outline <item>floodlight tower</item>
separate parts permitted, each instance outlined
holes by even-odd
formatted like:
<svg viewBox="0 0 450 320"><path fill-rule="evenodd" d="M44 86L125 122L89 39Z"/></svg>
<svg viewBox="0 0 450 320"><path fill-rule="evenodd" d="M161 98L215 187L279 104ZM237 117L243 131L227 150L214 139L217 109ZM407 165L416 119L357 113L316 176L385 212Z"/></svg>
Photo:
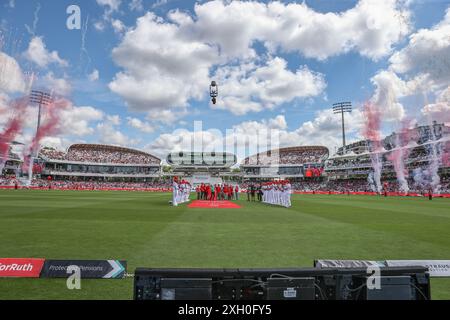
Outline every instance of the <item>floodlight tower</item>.
<svg viewBox="0 0 450 320"><path fill-rule="evenodd" d="M37 90L32 90L30 96L30 102L38 105L38 117L36 133L40 132L39 131L41 119L41 112L42 106L43 106L51 104L53 100L51 94L43 91Z"/></svg>
<svg viewBox="0 0 450 320"><path fill-rule="evenodd" d="M210 96L212 99L212 103L215 104L216 104L216 99L218 95L218 86L216 82L214 81L212 81L210 87Z"/></svg>
<svg viewBox="0 0 450 320"><path fill-rule="evenodd" d="M343 148L344 153L346 148L345 131L345 126L344 113L348 112L349 114L352 110L352 106L351 102L341 102L333 104L333 111L335 114L339 113L341 114L342 124L342 130Z"/></svg>
<svg viewBox="0 0 450 320"><path fill-rule="evenodd" d="M30 101L31 103L35 103L39 106L38 116L37 131L39 130L41 118L41 109L43 105L48 105L52 102L52 98L50 94L46 92L37 90L32 90L30 96Z"/></svg>

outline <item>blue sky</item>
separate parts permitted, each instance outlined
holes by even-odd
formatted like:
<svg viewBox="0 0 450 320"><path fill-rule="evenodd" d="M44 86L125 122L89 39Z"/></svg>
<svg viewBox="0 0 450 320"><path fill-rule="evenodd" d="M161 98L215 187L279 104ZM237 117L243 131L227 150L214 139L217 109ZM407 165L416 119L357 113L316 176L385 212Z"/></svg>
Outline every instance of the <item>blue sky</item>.
<svg viewBox="0 0 450 320"><path fill-rule="evenodd" d="M268 12L250 14L238 2L232 11L226 4L207 7L209 1L134 1L135 7L130 6L131 1L109 0L86 1L74 0L0 0L0 28L3 40L1 51L18 62L22 72L36 72L42 87L59 80L63 93L77 107L88 106L103 114L84 119L90 129L84 134L62 131L51 141L60 147L79 141L106 142L110 134L113 144L127 144L131 147L165 152L164 145L177 139L173 131L182 128L192 132L194 121L203 121L203 129L216 128L223 131L234 126L244 129L251 122L268 127L271 119L281 120L274 126L286 133L286 144L322 143L332 148L340 143L339 128L329 123L335 120L324 112L336 101L351 101L357 111L365 100L383 103L386 91L394 90L376 77L386 70L386 81L396 81L396 75L405 85L422 75L427 75L429 90L423 88L395 94L396 102L386 108L384 127L386 133L398 127L398 121L407 117L414 118L424 105L440 102L439 98L448 86L448 78L433 78L433 70L427 70L427 62L420 71L406 66L402 59L421 58L409 39L421 29L431 30L445 19L449 1L386 1L389 11L381 5L371 13L357 7L371 1L304 1L302 10L300 1L280 1L278 9L269 9L269 1L258 2ZM295 5L295 12L300 16L309 9L311 21L302 20L305 35L291 39L286 34L291 31L294 38L299 30L291 26L293 19L286 9L277 16L271 14L289 5ZM186 73L165 73L178 44L180 53L188 50ZM68 30L66 7L74 4L81 8L82 30ZM224 84L219 81L220 107L210 105L207 83L222 76ZM242 34L215 34L210 28L233 30L233 16L242 11ZM167 80L179 75L181 83L174 83L174 93L160 98L153 85L160 79L147 68L162 76L160 90L165 92L172 82ZM361 115L354 111L348 139L360 138ZM175 32L154 46L145 41L157 41L158 29L167 25ZM37 37L49 58L34 56L29 44ZM368 23L358 28L360 19L365 19L379 28L379 33L363 30ZM234 92L235 84L249 83L250 94ZM278 74L267 80L261 71L271 65ZM131 36L137 27L137 19L148 16L139 30L140 38ZM185 24L168 16L176 11L182 19L191 18L192 22ZM285 93L275 93L277 99L266 96L273 91L267 81ZM139 86L140 92L149 90L141 97L133 93L133 86ZM231 75L243 70L251 70L233 80ZM249 42L243 45L232 40L235 36ZM220 18L214 17L213 8L220 8ZM204 63L196 58L203 53L208 57ZM128 75L125 80L118 81L118 74ZM253 103L256 109L238 107ZM132 39L142 39L142 44L134 45ZM446 54L449 49L445 47L436 54ZM393 63L392 58L397 52L401 57ZM407 16L404 21L396 21L401 14ZM261 31L273 22L272 30ZM191 73L204 78L192 80ZM227 45L236 46L230 54ZM337 25L329 32L326 25ZM115 48L121 48L117 55L112 54ZM9 91L8 97L21 94ZM165 62L164 51L170 52Z"/></svg>

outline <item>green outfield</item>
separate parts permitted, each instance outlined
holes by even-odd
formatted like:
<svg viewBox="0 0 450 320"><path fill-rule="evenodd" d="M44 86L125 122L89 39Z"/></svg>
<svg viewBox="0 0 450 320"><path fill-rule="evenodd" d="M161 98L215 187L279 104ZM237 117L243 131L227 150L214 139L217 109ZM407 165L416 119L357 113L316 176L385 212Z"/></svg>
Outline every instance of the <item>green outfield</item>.
<svg viewBox="0 0 450 320"><path fill-rule="evenodd" d="M122 259L128 261L128 272L132 273L137 267L312 267L314 259L450 259L450 199L437 199L360 196L313 195L293 195L293 207L288 209L240 200L241 209L190 209L185 206L169 207L170 194L138 192L58 191L1 190L0 195L0 257L33 257L55 259ZM82 280L82 290L68 290L63 279L0 279L0 299L132 299L132 278L121 280ZM450 299L450 279L432 279L432 299Z"/></svg>

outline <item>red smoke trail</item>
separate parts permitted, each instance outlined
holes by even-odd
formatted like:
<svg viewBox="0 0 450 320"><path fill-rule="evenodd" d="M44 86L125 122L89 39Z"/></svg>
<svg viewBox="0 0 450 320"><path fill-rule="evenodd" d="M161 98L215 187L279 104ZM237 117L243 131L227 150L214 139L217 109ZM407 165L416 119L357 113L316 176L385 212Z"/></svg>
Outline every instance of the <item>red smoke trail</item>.
<svg viewBox="0 0 450 320"><path fill-rule="evenodd" d="M27 151L24 155L24 160L22 168L22 171L28 171L32 166L33 158L39 150L42 139L48 136L56 134L59 129L60 117L60 111L65 109L71 104L68 100L61 98L56 98L53 102L48 105L43 105L41 110L46 111L47 119L40 126ZM28 178L31 179L31 174Z"/></svg>
<svg viewBox="0 0 450 320"><path fill-rule="evenodd" d="M365 138L381 146L380 141L381 141L380 124L381 115L380 112L376 106L370 102L366 102L364 105L365 125L363 129L363 133Z"/></svg>
<svg viewBox="0 0 450 320"><path fill-rule="evenodd" d="M402 129L395 137L395 144L396 146L387 157L388 160L392 161L401 192L407 193L409 190L407 179L408 175L407 169L405 169L405 161L408 157L412 149L409 145L412 142L416 142L417 136L415 135L416 131L410 129L411 125L411 121L404 121L402 125Z"/></svg>
<svg viewBox="0 0 450 320"><path fill-rule="evenodd" d="M4 131L0 135L0 174L1 174L9 154L10 143L13 141L22 128L28 103L28 97L23 97L14 101L11 106L14 112L13 116L8 121L5 126Z"/></svg>
<svg viewBox="0 0 450 320"><path fill-rule="evenodd" d="M382 188L381 183L381 175L382 165L381 152L383 151L381 139L381 114L379 110L375 105L368 101L364 105L365 124L363 128L363 135L366 139L370 141L371 145L370 155L371 159L372 166L374 171L373 176L373 183L371 183L372 189L377 192L381 192Z"/></svg>

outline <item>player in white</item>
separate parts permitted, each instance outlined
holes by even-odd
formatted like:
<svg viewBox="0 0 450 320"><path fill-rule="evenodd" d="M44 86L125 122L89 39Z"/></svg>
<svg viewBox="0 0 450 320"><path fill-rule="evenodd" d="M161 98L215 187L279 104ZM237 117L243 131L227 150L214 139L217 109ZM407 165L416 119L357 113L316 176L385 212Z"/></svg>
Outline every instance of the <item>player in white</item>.
<svg viewBox="0 0 450 320"><path fill-rule="evenodd" d="M267 182L265 185L265 194L264 201L265 203L269 203L269 199L270 187L270 182Z"/></svg>
<svg viewBox="0 0 450 320"><path fill-rule="evenodd" d="M184 202L188 202L189 200L189 198L191 190L191 186L189 182L187 180L185 183L186 188L185 189Z"/></svg>
<svg viewBox="0 0 450 320"><path fill-rule="evenodd" d="M262 185L262 191L263 193L262 202L269 204L282 206L287 207L291 207L291 200L292 186L288 180L281 180L279 181L267 182Z"/></svg>
<svg viewBox="0 0 450 320"><path fill-rule="evenodd" d="M270 204L272 203L273 190L273 186L272 182L269 182L267 188L267 203Z"/></svg>
<svg viewBox="0 0 450 320"><path fill-rule="evenodd" d="M287 207L291 207L292 203L291 205L291 202L292 186L289 181L290 180L286 180L287 199Z"/></svg>
<svg viewBox="0 0 450 320"><path fill-rule="evenodd" d="M184 201L185 184L184 180L181 180L180 187L179 185L180 190L179 197L179 203L183 203Z"/></svg>
<svg viewBox="0 0 450 320"><path fill-rule="evenodd" d="M276 183L274 182L272 182L272 186L270 200L270 204L275 204L276 202Z"/></svg>
<svg viewBox="0 0 450 320"><path fill-rule="evenodd" d="M275 195L274 204L276 205L280 205L281 201L281 190L282 186L281 185L281 181L277 181L275 185Z"/></svg>
<svg viewBox="0 0 450 320"><path fill-rule="evenodd" d="M263 183L261 187L263 195L262 196L262 202L265 203L267 202L266 197L267 199L267 183Z"/></svg>
<svg viewBox="0 0 450 320"><path fill-rule="evenodd" d="M178 204L178 195L179 191L178 178L176 177L174 177L172 187L172 192L173 190L172 197L172 204L173 206L177 206Z"/></svg>
<svg viewBox="0 0 450 320"><path fill-rule="evenodd" d="M275 182L272 182L271 188L270 201L269 203L271 204L275 204L276 202L276 186Z"/></svg>
<svg viewBox="0 0 450 320"><path fill-rule="evenodd" d="M181 181L179 181L178 187L177 198L176 196L177 200L177 203L181 203L181 199L183 191L183 184L182 179Z"/></svg>
<svg viewBox="0 0 450 320"><path fill-rule="evenodd" d="M285 206L286 201L286 197L285 182L286 181L282 180L280 186L280 204L281 206Z"/></svg>
<svg viewBox="0 0 450 320"><path fill-rule="evenodd" d="M280 204L285 207L288 207L289 205L289 201L290 191L288 186L288 182L287 180L283 180L281 186L281 202Z"/></svg>
<svg viewBox="0 0 450 320"><path fill-rule="evenodd" d="M186 188L186 184L185 180L182 180L182 183L180 185L181 192L180 193L180 203L184 203L185 201Z"/></svg>

